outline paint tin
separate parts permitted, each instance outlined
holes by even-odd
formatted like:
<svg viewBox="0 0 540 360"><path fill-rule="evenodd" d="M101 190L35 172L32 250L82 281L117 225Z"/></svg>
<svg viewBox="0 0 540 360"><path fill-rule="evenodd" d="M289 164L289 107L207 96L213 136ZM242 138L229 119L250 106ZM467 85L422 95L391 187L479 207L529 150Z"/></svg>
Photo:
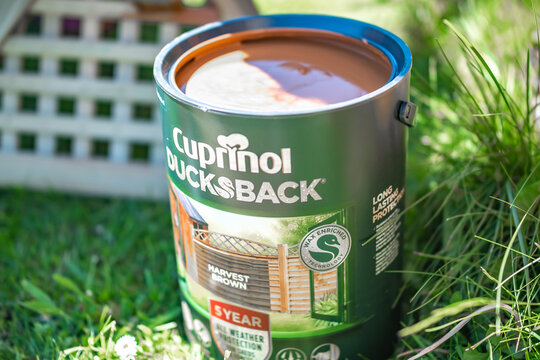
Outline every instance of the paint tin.
<svg viewBox="0 0 540 360"><path fill-rule="evenodd" d="M413 120L415 107L408 100L411 54L404 42L386 30L354 20L320 15L274 15L250 17L210 24L181 35L166 46L156 58L154 72L162 114L164 143L167 161L171 210L181 296L183 335L192 342L199 343L205 356L219 358L229 349L232 359L355 359L359 354L372 359L385 358L391 351L398 319L395 303L401 278L393 271L400 268L407 131ZM373 90L360 96L315 108L303 108L284 111L230 108L187 96L176 82L176 71L183 71L182 58L217 38L262 29L322 30L361 41L382 54L392 69L388 80Z"/></svg>

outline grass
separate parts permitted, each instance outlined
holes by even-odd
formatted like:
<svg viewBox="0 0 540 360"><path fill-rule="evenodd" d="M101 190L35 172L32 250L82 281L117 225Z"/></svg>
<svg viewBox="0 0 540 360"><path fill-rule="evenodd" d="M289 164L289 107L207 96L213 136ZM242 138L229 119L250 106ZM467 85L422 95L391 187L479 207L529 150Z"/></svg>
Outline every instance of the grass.
<svg viewBox="0 0 540 360"><path fill-rule="evenodd" d="M316 303L314 304L314 308L318 314L328 315L335 316L338 314L338 306L339 306L337 293L333 293L329 294L324 294L322 298L316 300ZM320 327L332 327L340 324L339 323L331 321L316 319L315 324ZM310 318L312 314L307 314L306 317Z"/></svg>
<svg viewBox="0 0 540 360"><path fill-rule="evenodd" d="M124 200L99 199L55 194L48 194L6 188L0 192L0 262L2 270L0 274L0 359L56 358L62 349L85 345L101 331L116 338L127 332L136 331L145 336L150 332L156 337L155 344L175 339L178 335L169 328L155 328L179 319L178 297L173 243L170 236L170 214L167 204ZM114 327L109 317L122 320Z"/></svg>
<svg viewBox="0 0 540 360"><path fill-rule="evenodd" d="M314 0L254 0L254 2L261 13L265 14L284 13L311 13L322 14L353 18L378 25L390 30L401 36L407 36L404 27L404 16L410 3L406 1L368 0L342 0L338 1Z"/></svg>
<svg viewBox="0 0 540 360"><path fill-rule="evenodd" d="M540 142L537 101L539 81L537 24L532 13L540 8L538 1L468 0L437 3L425 0L397 4L393 1L345 2L259 0L262 11L308 11L310 7L318 11L367 19L380 9L392 9L388 18L380 17L376 21L387 28L387 19L397 19L395 26L411 45L415 58L411 91L419 109L416 127L410 133L404 281L401 298L403 310L401 337L394 358L452 359L540 359L540 198ZM54 358L115 359L114 342L125 333L138 338L140 359L199 358L199 351L182 342L175 324L179 316L178 285L167 203L89 198L3 188L0 197L0 359Z"/></svg>
<svg viewBox="0 0 540 360"><path fill-rule="evenodd" d="M408 194L417 197L429 194L409 212L409 255L406 290L408 297L408 314L403 321L409 325L400 332L404 345L403 354L415 358L437 358L432 351L442 351L443 357L449 359L534 359L540 357L539 315L540 297L540 268L537 263L540 255L539 215L540 187L540 138L537 120L539 65L530 59L539 53L534 37L537 27L529 5L503 1L477 1L464 4L461 17L452 22L443 21L447 33L440 38L440 58L430 58L431 65L423 82L421 76L414 93L426 111L419 114L419 128L430 122L420 133L412 163L412 171L427 167L431 170L417 185L416 191ZM494 36L489 25L496 23L502 36Z"/></svg>

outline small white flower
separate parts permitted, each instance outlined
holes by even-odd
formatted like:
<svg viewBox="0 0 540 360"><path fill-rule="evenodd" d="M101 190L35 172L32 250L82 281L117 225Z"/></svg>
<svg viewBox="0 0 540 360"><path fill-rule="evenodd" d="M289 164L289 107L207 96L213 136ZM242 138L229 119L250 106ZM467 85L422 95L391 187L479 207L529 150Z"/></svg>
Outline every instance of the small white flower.
<svg viewBox="0 0 540 360"><path fill-rule="evenodd" d="M192 348L191 354L192 356L192 360L201 360L202 358L201 346L198 344L194 344Z"/></svg>
<svg viewBox="0 0 540 360"><path fill-rule="evenodd" d="M117 340L115 346L115 351L121 360L128 360L133 359L137 353L137 343L136 339L132 336L128 335L124 335Z"/></svg>

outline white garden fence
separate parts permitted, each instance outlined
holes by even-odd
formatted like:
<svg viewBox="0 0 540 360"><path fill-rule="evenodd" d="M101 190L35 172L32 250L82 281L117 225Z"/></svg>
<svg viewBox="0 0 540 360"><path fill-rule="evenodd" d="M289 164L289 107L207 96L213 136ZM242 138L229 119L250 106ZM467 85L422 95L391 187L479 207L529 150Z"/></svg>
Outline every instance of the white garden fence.
<svg viewBox="0 0 540 360"><path fill-rule="evenodd" d="M0 42L0 186L15 185L92 194L163 198L167 195L159 113L152 73L153 59L163 45L187 29L220 18L218 8L209 5L200 9L181 8L178 4L140 4L119 0L28 0L24 10L0 15L0 21L13 21L14 27ZM16 19L2 19L14 15Z"/></svg>

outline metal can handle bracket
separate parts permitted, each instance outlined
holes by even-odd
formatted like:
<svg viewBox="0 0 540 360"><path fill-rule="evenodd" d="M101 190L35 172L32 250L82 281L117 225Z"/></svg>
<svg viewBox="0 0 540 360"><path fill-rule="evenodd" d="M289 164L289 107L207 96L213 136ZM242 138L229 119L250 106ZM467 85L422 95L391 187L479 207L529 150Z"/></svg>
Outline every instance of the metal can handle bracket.
<svg viewBox="0 0 540 360"><path fill-rule="evenodd" d="M416 112L417 107L414 103L407 101L401 101L398 106L398 112L397 116L398 120L404 124L409 127L413 127L414 125L414 119Z"/></svg>

